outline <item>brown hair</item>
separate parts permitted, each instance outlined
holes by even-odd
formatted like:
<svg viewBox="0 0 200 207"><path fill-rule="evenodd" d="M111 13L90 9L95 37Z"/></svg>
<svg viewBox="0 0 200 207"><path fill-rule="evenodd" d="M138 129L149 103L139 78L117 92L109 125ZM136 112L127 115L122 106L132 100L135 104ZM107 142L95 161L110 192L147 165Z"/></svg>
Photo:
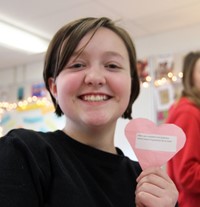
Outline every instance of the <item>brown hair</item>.
<svg viewBox="0 0 200 207"><path fill-rule="evenodd" d="M183 63L183 80L182 78L183 87L182 96L184 96L190 98L193 102L195 104L199 107L200 107L200 95L198 90L194 87L193 80L193 74L195 65L197 61L200 57L200 51L196 51L198 52L191 52L187 54L184 58Z"/></svg>
<svg viewBox="0 0 200 207"><path fill-rule="evenodd" d="M54 36L49 45L48 49L46 53L43 76L46 87L50 94L55 108L55 113L60 117L63 113L50 91L48 81L50 77L56 78L63 69L69 60L82 38L89 32L94 30L93 36L98 29L98 28L103 27L107 28L111 30L117 34L123 41L127 49L129 57L131 72L132 83L131 84L131 91L130 100L126 110L125 111L122 116L123 118L127 118L131 119L132 107L133 102L134 102L138 95L140 90L140 82L137 74L136 61L136 53L134 45L128 33L122 28L116 25L113 21L108 18L104 17L99 18L87 17L89 18L84 18L76 20L64 26L59 30L57 32Z"/></svg>

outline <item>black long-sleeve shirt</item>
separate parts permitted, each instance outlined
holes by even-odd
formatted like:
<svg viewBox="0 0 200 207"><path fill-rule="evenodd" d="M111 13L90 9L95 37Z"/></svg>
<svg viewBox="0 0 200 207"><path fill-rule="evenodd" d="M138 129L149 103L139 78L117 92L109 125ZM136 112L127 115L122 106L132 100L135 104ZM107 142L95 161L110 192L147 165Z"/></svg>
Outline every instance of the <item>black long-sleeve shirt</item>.
<svg viewBox="0 0 200 207"><path fill-rule="evenodd" d="M141 169L137 162L132 161L127 157L118 149L118 155L113 154L96 149L78 142L68 136L62 131L48 132L46 133L23 129L11 130L7 135L0 139L0 206L3 207L91 207L135 207L135 199L136 177L140 174Z"/></svg>

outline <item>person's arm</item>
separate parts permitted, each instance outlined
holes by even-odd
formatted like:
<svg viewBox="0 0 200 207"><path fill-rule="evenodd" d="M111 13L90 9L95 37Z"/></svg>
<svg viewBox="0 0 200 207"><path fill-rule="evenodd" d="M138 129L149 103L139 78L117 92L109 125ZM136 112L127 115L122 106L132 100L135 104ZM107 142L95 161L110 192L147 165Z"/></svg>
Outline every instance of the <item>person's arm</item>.
<svg viewBox="0 0 200 207"><path fill-rule="evenodd" d="M161 206L175 207L178 197L178 192L175 185L166 173L160 168L150 168L145 170L141 173L137 179L138 185L137 183L136 194L136 206L139 207L156 207L158 206L163 207Z"/></svg>
<svg viewBox="0 0 200 207"><path fill-rule="evenodd" d="M4 207L39 207L39 197L33 181L33 176L35 176L31 174L31 167L27 163L28 157L25 156L26 152L26 149L20 141L15 140L15 144L13 144L13 138L8 136L6 137L0 138L0 205ZM34 165L34 163L31 164Z"/></svg>
<svg viewBox="0 0 200 207"><path fill-rule="evenodd" d="M182 128L186 135L186 142L184 147L181 151L180 157L180 161L177 167L176 173L176 177L180 178L179 179L179 184L183 186L185 191L192 193L200 194L200 187L199 189L200 183L200 155L199 151L200 147L200 118L199 116L198 118L196 114L188 113L183 113L179 115L174 123L175 124Z"/></svg>

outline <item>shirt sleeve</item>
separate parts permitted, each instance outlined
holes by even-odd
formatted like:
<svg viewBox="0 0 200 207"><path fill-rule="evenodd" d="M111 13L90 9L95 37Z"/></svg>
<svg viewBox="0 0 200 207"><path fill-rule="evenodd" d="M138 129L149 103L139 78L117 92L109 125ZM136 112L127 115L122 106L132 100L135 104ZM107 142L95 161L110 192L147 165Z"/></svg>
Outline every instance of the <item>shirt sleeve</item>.
<svg viewBox="0 0 200 207"><path fill-rule="evenodd" d="M6 207L28 207L26 206L33 207L39 207L41 202L41 198L40 194L41 194L38 186L38 182L36 178L37 176L39 179L39 175L37 163L31 155L31 153L26 146L22 141L17 139L11 134L9 134L4 137L0 139L0 200L1 206Z"/></svg>

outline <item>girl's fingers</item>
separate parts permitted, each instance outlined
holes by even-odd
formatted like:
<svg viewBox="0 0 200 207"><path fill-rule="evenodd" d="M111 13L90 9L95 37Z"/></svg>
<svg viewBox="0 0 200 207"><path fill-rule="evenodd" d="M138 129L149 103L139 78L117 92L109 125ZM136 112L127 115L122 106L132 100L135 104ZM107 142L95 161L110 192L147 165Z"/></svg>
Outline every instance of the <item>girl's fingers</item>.
<svg viewBox="0 0 200 207"><path fill-rule="evenodd" d="M136 203L138 207L148 207L161 206L165 206L174 207L175 204L177 200L178 194L176 187L172 181L166 173L160 168L155 167L157 168L150 168L143 171L138 178L137 181L138 182L136 190Z"/></svg>
<svg viewBox="0 0 200 207"><path fill-rule="evenodd" d="M142 172L138 177L137 180L138 183L142 178L152 174L156 175L162 178L170 183L172 183L172 181L166 173L159 167L153 167L155 168L150 168L146 169L143 171Z"/></svg>

